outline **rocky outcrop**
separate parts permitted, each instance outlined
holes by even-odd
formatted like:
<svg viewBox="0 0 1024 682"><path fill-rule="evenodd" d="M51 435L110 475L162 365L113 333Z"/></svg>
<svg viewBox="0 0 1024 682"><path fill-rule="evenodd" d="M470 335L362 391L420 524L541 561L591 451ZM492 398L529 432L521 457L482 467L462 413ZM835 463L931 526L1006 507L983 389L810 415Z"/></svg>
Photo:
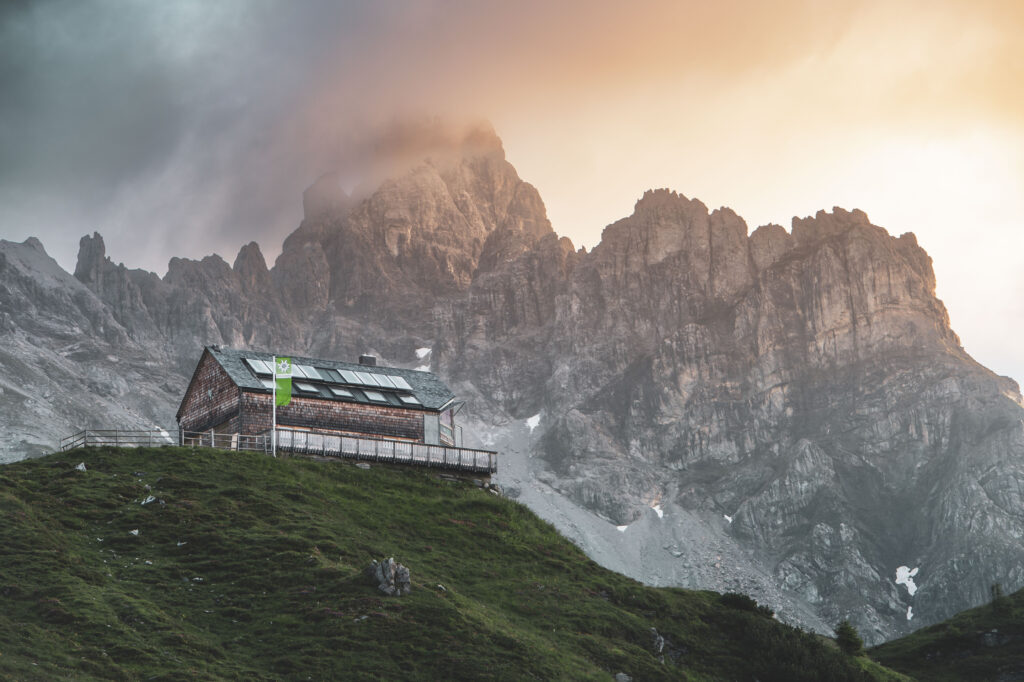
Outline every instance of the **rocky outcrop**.
<svg viewBox="0 0 1024 682"><path fill-rule="evenodd" d="M934 621L985 600L992 582L1013 590L1024 583L1019 561L1024 533L1024 414L1017 385L982 368L964 352L936 295L931 261L911 233L894 238L860 211L838 209L793 221L791 232L773 224L749 231L737 214L666 190L646 191L631 215L606 227L600 244L588 253L553 233L536 190L517 176L493 131L481 127L450 136L404 134L392 172L347 194L335 174L323 177L304 196L305 217L270 270L255 243L244 246L231 267L217 255L197 261L173 258L165 278L110 263L99 235L83 238L74 279L55 266L36 241L0 249L0 340L39 367L16 382L51 392L34 409L92 418L104 409L121 418L133 402L168 425L202 344L217 343L340 358L368 351L412 368L427 362L469 400L465 413L485 445L506 448L508 486L613 567L650 582L750 592L788 619L823 630L848 617L870 643ZM72 370L67 386L41 377L70 371L60 356L100 363L95 373ZM893 580L898 567L919 568L915 594ZM25 403L3 398L5 418ZM84 405L95 395L107 396L102 407Z"/></svg>
<svg viewBox="0 0 1024 682"><path fill-rule="evenodd" d="M372 583L376 585L379 591L388 596L403 596L411 593L411 574L408 568L399 563L395 562L394 558L389 558L379 562L374 559L366 571Z"/></svg>

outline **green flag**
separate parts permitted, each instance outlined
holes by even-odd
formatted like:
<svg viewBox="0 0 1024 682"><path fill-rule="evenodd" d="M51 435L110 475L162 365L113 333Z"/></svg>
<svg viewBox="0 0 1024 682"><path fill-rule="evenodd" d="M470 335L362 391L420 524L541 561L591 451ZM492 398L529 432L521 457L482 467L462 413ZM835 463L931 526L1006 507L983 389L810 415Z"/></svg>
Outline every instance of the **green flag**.
<svg viewBox="0 0 1024 682"><path fill-rule="evenodd" d="M276 405L281 406L285 406L289 404L291 399L292 378L292 364L290 358L284 357L277 357L274 372L276 384Z"/></svg>

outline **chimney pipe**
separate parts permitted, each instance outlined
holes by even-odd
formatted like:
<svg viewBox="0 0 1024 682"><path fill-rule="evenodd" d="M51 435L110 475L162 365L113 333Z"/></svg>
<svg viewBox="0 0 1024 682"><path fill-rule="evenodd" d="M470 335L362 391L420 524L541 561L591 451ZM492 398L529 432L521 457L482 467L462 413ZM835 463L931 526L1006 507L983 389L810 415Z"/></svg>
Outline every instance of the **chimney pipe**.
<svg viewBox="0 0 1024 682"><path fill-rule="evenodd" d="M376 358L374 355L364 354L359 356L359 364L365 366L376 366Z"/></svg>

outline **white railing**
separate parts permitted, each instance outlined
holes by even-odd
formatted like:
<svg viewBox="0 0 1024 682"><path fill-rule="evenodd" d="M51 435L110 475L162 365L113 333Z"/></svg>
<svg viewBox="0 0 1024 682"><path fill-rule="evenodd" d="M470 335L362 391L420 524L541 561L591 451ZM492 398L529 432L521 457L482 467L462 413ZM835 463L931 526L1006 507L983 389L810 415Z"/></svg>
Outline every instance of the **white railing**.
<svg viewBox="0 0 1024 682"><path fill-rule="evenodd" d="M493 473L497 471L497 452L396 440L365 438L337 434L277 428L277 451L356 459L370 461L407 464L480 472Z"/></svg>
<svg viewBox="0 0 1024 682"><path fill-rule="evenodd" d="M318 455L387 463L407 464L484 473L495 473L497 469L497 453L493 451L384 439L369 438L286 428L277 428L277 450L284 453ZM61 439L60 447L63 452L74 448L99 446L128 447L170 445L264 452L268 454L273 450L270 431L257 435L230 433L178 431L175 437L164 429L144 430L111 430L87 429Z"/></svg>

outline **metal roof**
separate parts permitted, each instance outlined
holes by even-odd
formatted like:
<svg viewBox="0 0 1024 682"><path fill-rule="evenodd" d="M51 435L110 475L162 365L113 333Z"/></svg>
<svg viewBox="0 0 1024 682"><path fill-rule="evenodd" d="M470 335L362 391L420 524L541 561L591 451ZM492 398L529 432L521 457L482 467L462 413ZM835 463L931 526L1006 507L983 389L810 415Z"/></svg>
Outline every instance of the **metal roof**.
<svg viewBox="0 0 1024 682"><path fill-rule="evenodd" d="M331 373L319 372L320 378L306 378L293 373L292 396L393 406L409 409L425 409L431 411L440 411L454 401L456 395L432 372L380 366L374 366L282 354L277 357L291 357L293 365L309 366L319 370L335 370ZM245 360L252 359L272 363L275 354L260 351L238 350L220 346L208 346L204 348L221 365L235 384L244 390L265 393L272 392ZM346 381L341 371L368 374L374 376L399 377L412 389L403 388L402 381L382 381L383 386ZM296 383L310 384L317 392L297 390ZM349 389L351 396L337 395L330 387ZM414 396L419 404L402 401L401 396ZM366 393L383 395L384 401L369 397Z"/></svg>

